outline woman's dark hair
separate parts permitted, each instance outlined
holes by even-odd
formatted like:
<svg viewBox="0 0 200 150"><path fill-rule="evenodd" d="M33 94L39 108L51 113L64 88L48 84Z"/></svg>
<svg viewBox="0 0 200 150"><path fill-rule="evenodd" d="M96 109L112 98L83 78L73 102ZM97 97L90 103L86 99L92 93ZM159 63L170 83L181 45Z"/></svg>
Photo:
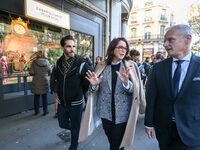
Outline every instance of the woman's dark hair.
<svg viewBox="0 0 200 150"><path fill-rule="evenodd" d="M65 41L69 40L73 40L74 42L74 38L70 35L68 35L64 37L60 40L60 44L63 48L65 44Z"/></svg>
<svg viewBox="0 0 200 150"><path fill-rule="evenodd" d="M126 54L124 58L125 60L127 55L128 55L129 51L129 46L127 41L124 37L120 37L118 38L114 38L110 43L107 49L107 52L106 57L107 57L105 61L106 61L108 65L110 65L114 57L114 51L117 45L120 41L124 41L126 44L126 49L127 47L126 52Z"/></svg>

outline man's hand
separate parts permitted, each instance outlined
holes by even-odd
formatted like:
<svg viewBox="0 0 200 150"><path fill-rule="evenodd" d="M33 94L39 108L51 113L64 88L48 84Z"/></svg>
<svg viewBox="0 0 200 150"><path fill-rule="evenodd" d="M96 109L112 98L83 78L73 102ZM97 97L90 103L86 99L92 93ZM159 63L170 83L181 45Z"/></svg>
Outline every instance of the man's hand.
<svg viewBox="0 0 200 150"><path fill-rule="evenodd" d="M148 136L150 139L155 138L155 129L152 127L145 127L145 131Z"/></svg>

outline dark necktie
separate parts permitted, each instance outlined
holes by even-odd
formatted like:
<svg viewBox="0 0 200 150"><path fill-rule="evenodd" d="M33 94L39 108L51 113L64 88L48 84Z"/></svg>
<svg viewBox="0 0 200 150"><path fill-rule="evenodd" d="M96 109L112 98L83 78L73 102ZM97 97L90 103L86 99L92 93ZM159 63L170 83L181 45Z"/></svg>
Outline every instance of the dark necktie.
<svg viewBox="0 0 200 150"><path fill-rule="evenodd" d="M176 97L179 91L179 85L181 73L181 64L185 61L183 60L179 60L175 61L177 63L177 67L174 73L173 80L173 96Z"/></svg>
<svg viewBox="0 0 200 150"><path fill-rule="evenodd" d="M178 63L177 64L177 67L174 73L173 80L173 90L174 102L177 95L178 95L179 89L179 85L181 73L181 64L185 61L183 60L178 60L174 62ZM174 107L172 107L172 121L175 121L175 118Z"/></svg>

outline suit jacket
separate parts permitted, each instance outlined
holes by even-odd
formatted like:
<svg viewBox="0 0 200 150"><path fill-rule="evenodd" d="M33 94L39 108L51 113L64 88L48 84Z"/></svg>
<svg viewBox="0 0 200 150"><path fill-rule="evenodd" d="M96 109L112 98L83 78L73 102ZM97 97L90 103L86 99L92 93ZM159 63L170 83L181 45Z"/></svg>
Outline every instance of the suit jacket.
<svg viewBox="0 0 200 150"><path fill-rule="evenodd" d="M130 77L132 81L133 85L132 98L132 102L130 107L129 114L127 120L127 125L125 131L120 147L124 147L132 145L134 138L135 131L137 119L139 112L140 109L140 113L144 113L145 109L146 103L143 91L143 87L140 78L140 74L136 64L132 61L126 61L125 63L128 68L130 68ZM88 100L86 108L85 113L82 120L81 125L79 136L79 141L81 141L85 139L86 137L90 135L93 130L89 128L94 128L93 122L91 121L94 121L94 117L92 113L94 111L91 111L93 103L94 102L91 102L96 100L91 97ZM106 68L106 63L104 62L99 62L96 69L96 71L98 75L100 71L101 73L104 68L105 70L105 74L106 74L106 71L105 66ZM105 98L108 95L110 90L108 89L107 89L108 91L105 91L107 94L103 94ZM108 86L104 88L110 88L110 80L107 80L107 81ZM96 93L98 98L99 94L98 96L99 90L93 94L93 95ZM99 100L101 96L98 99L97 97L97 101ZM123 94L123 93L124 92L120 93ZM119 84L121 83L116 83Z"/></svg>
<svg viewBox="0 0 200 150"><path fill-rule="evenodd" d="M153 67L146 86L146 95L147 105L145 115L145 126L151 127L155 127L156 135L158 139L162 136L167 134L171 127L172 115L172 107L174 107L174 111L175 115L177 129L181 139L182 139L183 143L189 146L196 146L200 145L200 85L200 58L194 55L192 55L191 59L186 76L184 80L181 88L176 98L173 97L172 92L172 58L169 58L161 62L155 64Z"/></svg>

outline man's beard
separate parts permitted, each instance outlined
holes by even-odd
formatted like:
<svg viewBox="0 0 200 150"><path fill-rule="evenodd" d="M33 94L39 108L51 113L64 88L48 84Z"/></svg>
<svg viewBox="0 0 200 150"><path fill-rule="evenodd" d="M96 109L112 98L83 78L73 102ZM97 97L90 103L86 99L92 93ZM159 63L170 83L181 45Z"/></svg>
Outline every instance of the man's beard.
<svg viewBox="0 0 200 150"><path fill-rule="evenodd" d="M72 52L68 54L68 57L74 57L75 53L74 55L74 52Z"/></svg>

